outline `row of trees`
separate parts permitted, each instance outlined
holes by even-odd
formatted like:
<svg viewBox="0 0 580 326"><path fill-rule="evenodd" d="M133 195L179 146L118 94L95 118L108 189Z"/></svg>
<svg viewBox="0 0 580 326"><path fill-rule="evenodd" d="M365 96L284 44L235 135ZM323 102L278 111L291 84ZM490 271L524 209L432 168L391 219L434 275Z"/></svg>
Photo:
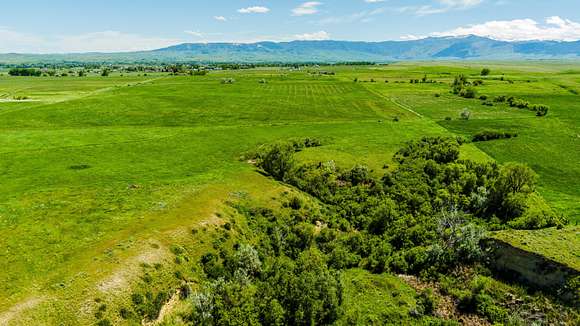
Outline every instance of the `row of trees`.
<svg viewBox="0 0 580 326"><path fill-rule="evenodd" d="M475 87L483 85L483 80L476 80L471 83L465 75L459 75L454 78L452 85L452 93L468 99L473 99L477 98L477 91ZM494 102L499 103L506 103L511 107L529 110L535 112L536 116L541 117L548 115L549 110L549 106L542 104L532 104L525 100L511 96L510 97L502 96L498 96L494 98ZM483 95L478 98L484 101L483 105L491 106L493 105L491 101L487 101L487 95ZM490 73L485 68L482 72L482 76L486 76Z"/></svg>
<svg viewBox="0 0 580 326"><path fill-rule="evenodd" d="M38 77L42 75L42 73L40 70L32 68L13 68L9 70L8 74L11 76L31 76Z"/></svg>

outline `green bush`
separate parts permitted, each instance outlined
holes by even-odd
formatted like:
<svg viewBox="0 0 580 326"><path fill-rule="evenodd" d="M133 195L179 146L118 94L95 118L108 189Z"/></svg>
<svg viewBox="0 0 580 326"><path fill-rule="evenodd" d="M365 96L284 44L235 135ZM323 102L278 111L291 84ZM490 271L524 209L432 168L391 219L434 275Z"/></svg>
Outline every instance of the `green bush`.
<svg viewBox="0 0 580 326"><path fill-rule="evenodd" d="M465 98L470 99L476 98L477 94L477 92L474 88L468 87L470 88L463 88L459 93L460 96Z"/></svg>
<svg viewBox="0 0 580 326"><path fill-rule="evenodd" d="M489 130L485 130L475 134L472 139L473 142L487 141L501 139L508 139L519 136L516 133L505 132L499 131Z"/></svg>

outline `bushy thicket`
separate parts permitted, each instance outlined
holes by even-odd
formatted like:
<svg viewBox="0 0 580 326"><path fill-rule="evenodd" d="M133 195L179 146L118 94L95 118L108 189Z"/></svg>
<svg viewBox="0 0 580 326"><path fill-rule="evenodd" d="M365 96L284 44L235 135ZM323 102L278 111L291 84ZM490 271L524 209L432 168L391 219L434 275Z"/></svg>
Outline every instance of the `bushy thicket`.
<svg viewBox="0 0 580 326"><path fill-rule="evenodd" d="M506 139L513 138L518 136L517 133L506 132L490 130L485 130L475 134L472 139L473 142L490 141L488 140Z"/></svg>
<svg viewBox="0 0 580 326"><path fill-rule="evenodd" d="M357 228L366 228L372 219L372 211L378 202L391 200L396 202L396 211L401 214L412 214L415 219L437 215L446 210L457 209L480 222L499 221L505 223L522 216L529 204L529 196L535 192L536 175L528 166L512 163L501 166L493 162L481 163L468 160L459 160L459 150L460 144L458 139L435 137L408 143L396 153L394 159L399 165L397 169L378 178L367 167L357 166L348 170L341 169L332 162L321 162L316 164L298 165L293 161L293 154L296 150L292 144L278 145L268 148L266 153L258 154L260 161L259 166L274 177L292 184L316 197L338 211L336 218ZM363 219L366 223L357 223Z"/></svg>
<svg viewBox="0 0 580 326"><path fill-rule="evenodd" d="M457 267L481 261L484 255L480 243L489 227L528 226L518 221L526 216L529 196L533 196L536 176L532 170L521 164L499 165L493 162L481 163L459 159L460 145L457 139L435 137L407 143L394 156L397 167L379 177L366 166L357 165L349 169L341 169L333 161L314 164L298 164L294 159L294 153L305 147L321 145L317 139L304 139L264 146L254 155L258 166L277 179L293 185L312 196L290 194L285 196L279 208L268 208L242 201L236 205L237 211L246 217L248 233L239 227L226 229L239 234L235 244L223 242L214 247L217 252L206 253L199 261L209 281L191 297L192 311L184 317L193 324L210 325L255 324L282 325L332 324L341 318L344 293L339 276L341 270L357 267L376 273L386 272L405 273L434 277ZM493 321L505 320L505 312L486 305L485 296L464 300L479 307L474 311ZM424 295L418 295L417 302L422 308L418 316L415 308L407 308L406 316L419 323L436 309Z"/></svg>
<svg viewBox="0 0 580 326"><path fill-rule="evenodd" d="M32 68L13 68L9 70L8 74L11 76L32 76L37 77L41 76L42 72L40 70Z"/></svg>

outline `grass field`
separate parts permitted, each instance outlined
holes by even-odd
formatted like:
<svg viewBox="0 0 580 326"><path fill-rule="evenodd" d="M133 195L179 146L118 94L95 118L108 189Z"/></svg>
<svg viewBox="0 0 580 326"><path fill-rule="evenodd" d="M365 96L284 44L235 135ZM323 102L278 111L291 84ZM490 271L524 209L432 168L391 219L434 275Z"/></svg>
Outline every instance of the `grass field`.
<svg viewBox="0 0 580 326"><path fill-rule="evenodd" d="M515 131L520 135L514 139L465 144L466 157L478 160L517 161L529 164L540 176L540 190L549 203L576 223L580 221L580 97L570 90L580 90L580 67L570 64L485 64L493 70L478 91L489 96L512 95L551 106L548 117L536 118L532 112L499 105L489 107L481 105L481 101L464 99L449 93L449 85L455 74L478 75L484 64L425 63L366 67L334 67L335 76L321 76L302 71L270 69L213 72L207 76L136 76L36 78L0 76L0 269L0 321L19 314L30 307L39 306L33 315L46 320L65 314L69 303L94 297L100 281L142 251L148 240L163 241L169 232L186 229L211 217L220 208L216 200L241 189L264 194L272 185L238 157L260 144L293 137L319 137L324 146L299 153L304 161L334 160L341 165L366 164L378 171L391 162L392 155L403 142L429 135L462 135L468 137L483 129ZM438 83L410 84L408 80L426 75ZM459 113L468 107L473 117L468 121L459 120ZM223 77L235 78L235 84L220 84ZM501 76L514 82L500 81ZM13 100L24 95L26 100Z"/></svg>

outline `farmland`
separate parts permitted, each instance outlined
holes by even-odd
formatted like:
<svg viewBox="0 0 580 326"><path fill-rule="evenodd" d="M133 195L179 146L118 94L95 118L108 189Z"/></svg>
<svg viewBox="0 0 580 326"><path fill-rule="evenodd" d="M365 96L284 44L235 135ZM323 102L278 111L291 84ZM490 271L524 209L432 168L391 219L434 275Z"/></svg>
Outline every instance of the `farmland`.
<svg viewBox="0 0 580 326"><path fill-rule="evenodd" d="M333 162L340 166L367 165L375 177L394 169L393 155L406 142L429 136L462 137L470 141L475 134L488 129L517 133L517 138L461 143L461 157L478 162L522 162L539 174L538 191L550 207L574 224L580 223L580 66L574 63L447 63L406 63L376 66L305 67L301 69L269 68L214 71L205 76L188 76L153 73L147 76L114 72L111 76L59 77L0 77L0 323L26 324L32 320L42 320L47 324L82 324L94 322L95 299L104 300L112 307L128 304L127 291L138 282L143 265L162 265L171 260L172 245L188 243L190 255L196 259L209 249L224 215L243 224L245 218L225 204L241 192L262 205L277 205L270 202L291 189L257 171L244 155L264 144L298 138L319 138L323 146L307 148L296 155L299 162ZM459 73L483 81L476 92L487 97L512 96L551 107L548 116L538 117L529 110L514 108L500 101L488 107L478 99L464 98L450 93L450 85ZM374 285L400 287L408 306L416 306L414 299L407 298L410 288L393 279L376 279L357 269L348 273ZM157 287L171 283L172 274L160 267ZM580 241L567 225L566 241ZM490 76L479 76L483 66L491 69ZM541 237L560 237L556 230ZM469 120L460 118L466 109L470 114ZM349 285L348 295L354 295L354 285ZM203 229L192 237L191 228ZM424 78L431 82L409 83ZM224 84L224 78L236 81Z"/></svg>

